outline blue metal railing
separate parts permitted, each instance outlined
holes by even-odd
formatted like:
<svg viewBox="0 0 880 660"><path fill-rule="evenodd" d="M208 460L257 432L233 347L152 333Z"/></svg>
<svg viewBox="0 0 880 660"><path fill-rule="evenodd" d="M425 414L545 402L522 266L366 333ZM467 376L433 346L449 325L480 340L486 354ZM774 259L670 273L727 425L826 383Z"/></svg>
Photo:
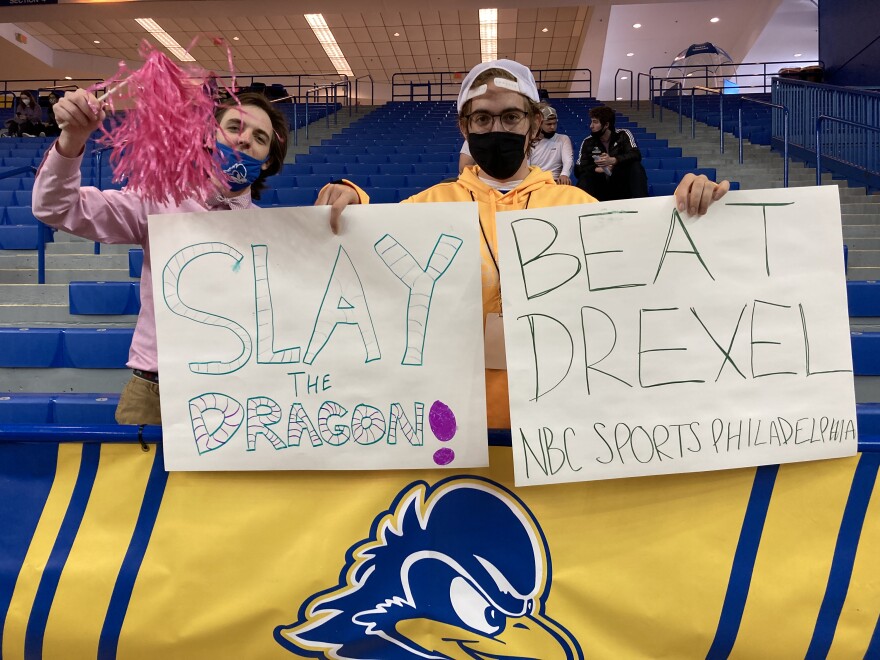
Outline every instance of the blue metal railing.
<svg viewBox="0 0 880 660"><path fill-rule="evenodd" d="M812 150L814 146L814 139L816 120L821 114L843 120L875 126L880 126L880 93L830 85L785 79L775 79L772 88L772 102L784 105L792 110L790 129L790 143ZM773 135L779 138L780 127L774 123ZM857 162L853 157L849 162Z"/></svg>
<svg viewBox="0 0 880 660"><path fill-rule="evenodd" d="M822 154L824 147L828 146L828 142L822 139L822 125L825 121L853 128L863 132L880 134L880 127L859 123L825 115L821 115L816 119L815 134L817 185L821 185L822 162ZM862 155L861 161L876 163L876 149L880 139L872 140L874 152L869 153L868 140L861 141ZM852 155L851 144L845 143L841 146L837 141L837 135L832 135L830 145L838 156L842 151L844 156ZM849 162L848 164L858 165L858 163ZM836 159L846 162L842 157ZM874 172L878 171L875 166Z"/></svg>
<svg viewBox="0 0 880 660"><path fill-rule="evenodd" d="M629 79L629 107L632 107L633 103L633 80L634 74L632 70L619 67L615 74L614 87L614 96L615 100L618 100L617 92L618 90L618 80ZM629 73L628 77L624 78L619 77L621 73Z"/></svg>
<svg viewBox="0 0 880 660"><path fill-rule="evenodd" d="M392 75L392 101L404 100L453 100L457 98L465 74L460 71L415 71L413 72L399 72ZM574 68L570 69L531 69L538 88L551 88L551 92L567 93L572 98L592 97L592 74L589 68ZM425 92L415 90L425 88Z"/></svg>
<svg viewBox="0 0 880 660"><path fill-rule="evenodd" d="M157 443L162 441L162 427L106 424L96 425L70 426L47 424L0 424L0 443L116 443L142 443ZM507 429L488 429L488 445L493 446L511 446L511 432ZM870 434L861 434L858 440L858 452L880 452L880 437ZM857 418L868 419L867 413L860 410L861 405L876 405L874 404L858 404L857 409Z"/></svg>
<svg viewBox="0 0 880 660"><path fill-rule="evenodd" d="M789 109L781 104L770 103L762 100L748 98L746 95L740 98L740 106L738 110L739 152L739 163L743 164L744 160L743 155L743 114L742 102L749 102L777 109L783 111L783 150L784 172L784 188L789 187Z"/></svg>
<svg viewBox="0 0 880 660"><path fill-rule="evenodd" d="M38 264L38 284L45 284L46 257L45 248L47 234L53 230L47 225L38 221L37 242ZM36 174L37 168L30 166L23 166L25 167L14 168L0 173L0 179L3 179L24 174Z"/></svg>

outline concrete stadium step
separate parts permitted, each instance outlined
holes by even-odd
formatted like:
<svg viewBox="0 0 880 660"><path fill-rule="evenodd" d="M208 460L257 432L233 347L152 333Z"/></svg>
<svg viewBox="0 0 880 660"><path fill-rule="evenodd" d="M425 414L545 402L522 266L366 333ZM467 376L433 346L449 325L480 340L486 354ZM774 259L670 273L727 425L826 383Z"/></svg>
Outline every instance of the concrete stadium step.
<svg viewBox="0 0 880 660"><path fill-rule="evenodd" d="M128 268L122 269L100 269L96 268L72 269L55 269L50 264L46 269L46 284L66 284L72 281L131 281ZM37 272L35 268L31 270L12 269L0 270L0 284L37 284Z"/></svg>
<svg viewBox="0 0 880 660"><path fill-rule="evenodd" d="M20 368L0 368L0 392L31 392L35 393L52 392L92 392L119 393L131 376L131 371L126 369L72 369L64 368L42 369Z"/></svg>
<svg viewBox="0 0 880 660"><path fill-rule="evenodd" d="M873 267L880 263L880 250L876 249L856 249L852 246L849 246L848 253L848 269L852 268Z"/></svg>
<svg viewBox="0 0 880 660"><path fill-rule="evenodd" d="M854 266L850 265L847 269L847 280L855 280L859 281L868 280L880 280L880 266Z"/></svg>
<svg viewBox="0 0 880 660"><path fill-rule="evenodd" d="M0 283L0 300L3 304L10 305L39 304L51 305L68 304L68 284L38 284L34 283L4 284Z"/></svg>
<svg viewBox="0 0 880 660"><path fill-rule="evenodd" d="M29 304L25 303L15 304L0 304L0 326L40 327L74 326L80 325L90 327L133 327L137 317L133 315L76 315L70 314L69 305L66 301L61 304Z"/></svg>
<svg viewBox="0 0 880 660"><path fill-rule="evenodd" d="M876 224L844 224L843 229L843 234L845 242L849 238L853 238L857 239L862 238L875 238L880 237L880 223Z"/></svg>
<svg viewBox="0 0 880 660"><path fill-rule="evenodd" d="M46 249L47 255L78 254L86 255L87 254L94 255L94 243L90 242L56 242L47 244ZM136 245L114 245L100 244L100 255L128 255L129 250L141 247Z"/></svg>
<svg viewBox="0 0 880 660"><path fill-rule="evenodd" d="M46 255L46 266L57 270L62 269L80 270L91 268L107 270L108 269L128 269L128 252L123 253L94 255L90 254L60 254ZM12 254L0 253L0 270L13 269L37 269L38 257L35 251Z"/></svg>

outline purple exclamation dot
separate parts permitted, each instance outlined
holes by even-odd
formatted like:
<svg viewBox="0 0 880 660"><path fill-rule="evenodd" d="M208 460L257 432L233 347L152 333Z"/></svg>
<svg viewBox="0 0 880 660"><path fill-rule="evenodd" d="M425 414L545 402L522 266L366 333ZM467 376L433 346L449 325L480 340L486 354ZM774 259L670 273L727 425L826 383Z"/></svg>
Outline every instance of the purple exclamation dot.
<svg viewBox="0 0 880 660"><path fill-rule="evenodd" d="M437 438L442 442L447 442L453 438L457 431L457 423L453 411L445 404L438 400L433 403L429 412L429 423L432 431ZM444 447L436 451L433 456L434 462L438 465L444 466L449 464L455 459L455 451L448 447Z"/></svg>

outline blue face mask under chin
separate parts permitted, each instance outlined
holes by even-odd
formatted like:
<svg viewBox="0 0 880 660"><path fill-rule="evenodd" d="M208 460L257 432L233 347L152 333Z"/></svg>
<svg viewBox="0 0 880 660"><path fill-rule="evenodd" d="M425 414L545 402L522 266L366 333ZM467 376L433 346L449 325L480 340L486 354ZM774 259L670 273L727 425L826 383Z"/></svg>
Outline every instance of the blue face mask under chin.
<svg viewBox="0 0 880 660"><path fill-rule="evenodd" d="M259 160L245 153L237 151L218 141L216 145L216 153L219 157L222 169L226 176L229 187L232 192L238 192L252 185L260 175L262 171L262 166L268 159Z"/></svg>

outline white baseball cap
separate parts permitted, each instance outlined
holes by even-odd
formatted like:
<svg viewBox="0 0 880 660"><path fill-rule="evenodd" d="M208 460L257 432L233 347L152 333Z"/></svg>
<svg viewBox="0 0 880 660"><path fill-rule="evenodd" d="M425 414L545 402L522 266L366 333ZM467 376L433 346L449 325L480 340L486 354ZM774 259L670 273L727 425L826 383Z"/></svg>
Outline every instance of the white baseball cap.
<svg viewBox="0 0 880 660"><path fill-rule="evenodd" d="M500 59L479 64L470 70L462 84L457 103L459 113L469 100L486 93L488 85L484 84L471 90L474 81L480 74L489 69L500 69L512 75L515 80L509 80L505 78L498 78L494 80L496 86L518 92L537 103L539 99L538 90L533 76L529 68L512 60Z"/></svg>

